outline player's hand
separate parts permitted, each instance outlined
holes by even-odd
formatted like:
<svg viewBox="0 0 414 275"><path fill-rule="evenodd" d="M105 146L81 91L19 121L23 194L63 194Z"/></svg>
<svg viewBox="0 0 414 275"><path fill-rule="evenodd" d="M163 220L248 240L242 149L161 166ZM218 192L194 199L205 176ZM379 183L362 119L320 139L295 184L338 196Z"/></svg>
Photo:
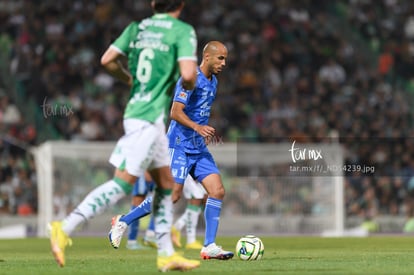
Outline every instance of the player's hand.
<svg viewBox="0 0 414 275"><path fill-rule="evenodd" d="M131 75L128 80L127 85L131 88L133 84L133 79Z"/></svg>
<svg viewBox="0 0 414 275"><path fill-rule="evenodd" d="M181 197L184 185L182 184L175 183L173 188L172 199L173 203L176 203Z"/></svg>
<svg viewBox="0 0 414 275"><path fill-rule="evenodd" d="M212 127L208 125L198 125L195 129L196 132L206 139L206 138L210 138L214 136L215 134L215 128Z"/></svg>

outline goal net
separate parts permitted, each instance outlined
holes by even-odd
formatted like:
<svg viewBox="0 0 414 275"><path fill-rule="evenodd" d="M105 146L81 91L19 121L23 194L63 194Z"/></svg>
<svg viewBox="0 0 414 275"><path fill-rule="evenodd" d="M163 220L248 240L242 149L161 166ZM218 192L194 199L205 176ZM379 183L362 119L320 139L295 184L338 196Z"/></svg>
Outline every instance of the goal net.
<svg viewBox="0 0 414 275"><path fill-rule="evenodd" d="M250 233L261 234L322 234L330 231L339 236L344 228L344 211L342 166L344 158L342 148L339 144L299 144L285 143L266 144L218 143L208 146L221 171L226 191L219 228L219 234L237 235ZM50 221L63 218L81 201L90 190L112 177L113 169L108 160L114 146L114 142L95 142L75 143L63 141L50 141L40 145L33 150L35 158L38 180L38 236L46 237L46 224ZM106 235L109 229L110 218L115 214L125 213L129 211L131 198L127 196L115 206L90 221L77 231L76 235ZM186 203L182 201L176 206L175 214L180 216ZM200 215L200 230L204 225L203 219Z"/></svg>

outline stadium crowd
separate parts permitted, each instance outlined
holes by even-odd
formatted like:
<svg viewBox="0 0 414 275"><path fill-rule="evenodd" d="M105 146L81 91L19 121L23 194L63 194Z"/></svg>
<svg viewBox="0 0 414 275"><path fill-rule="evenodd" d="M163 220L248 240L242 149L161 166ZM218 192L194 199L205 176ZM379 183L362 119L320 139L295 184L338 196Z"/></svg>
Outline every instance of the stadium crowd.
<svg viewBox="0 0 414 275"><path fill-rule="evenodd" d="M346 162L374 164L384 172L382 177L350 174L345 178L346 210L348 215L371 217L381 214L411 215L411 195L414 191L414 148L410 140L414 135L411 107L414 86L414 2L401 0L348 0L325 1L297 0L262 1L244 0L236 1L202 0L188 2L182 18L194 25L198 33L199 46L212 39L223 41L229 49L228 69L220 75L220 85L216 104L213 108L211 122L224 142L236 142L241 136L255 142L268 142L277 138L316 142L333 137L347 138L354 145L353 138L370 138L371 143L363 143L358 154L349 155ZM113 80L100 66L99 59L106 47L132 19L145 16L151 13L147 2L127 0L119 1L27 1L0 1L0 48L8 49L9 68L17 81L24 86L26 100L33 100L44 117L44 123L51 123L63 139L77 141L113 140L122 135L122 109L128 97L127 87ZM0 180L0 210L11 213L36 212L35 173L32 160L12 142L4 138L0 142L2 170ZM38 143L36 128L25 121L24 109L17 110L10 95L4 90L0 96L0 127L5 136L33 145ZM272 184L261 181L247 187L250 195L258 199L243 207L252 213L270 213L280 197L270 197ZM231 203L241 204L245 192L235 188L231 193ZM287 213L304 212L308 209L305 196L302 204L286 209ZM390 149L386 146L400 139L401 145ZM28 204L31 210L20 209ZM237 207L227 209L241 211Z"/></svg>

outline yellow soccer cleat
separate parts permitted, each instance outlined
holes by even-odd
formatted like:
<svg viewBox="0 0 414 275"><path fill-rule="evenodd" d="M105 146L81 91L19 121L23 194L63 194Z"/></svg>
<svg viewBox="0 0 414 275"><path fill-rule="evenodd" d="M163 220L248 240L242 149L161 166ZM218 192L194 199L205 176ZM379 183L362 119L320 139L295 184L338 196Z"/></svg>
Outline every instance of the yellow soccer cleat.
<svg viewBox="0 0 414 275"><path fill-rule="evenodd" d="M185 258L181 256L177 253L174 253L173 255L165 257L158 256L157 261L157 266L159 271L164 272L175 270L184 271L191 270L196 268L200 266L200 261L196 260L190 260Z"/></svg>
<svg viewBox="0 0 414 275"><path fill-rule="evenodd" d="M182 247L181 242L181 232L174 227L176 226L172 226L171 231L171 238L173 243L177 248L181 248Z"/></svg>
<svg viewBox="0 0 414 275"><path fill-rule="evenodd" d="M72 245L72 241L68 236L62 229L62 223L57 221L48 224L48 226L50 237L51 250L59 266L62 267L65 265L65 250L66 246L70 246Z"/></svg>
<svg viewBox="0 0 414 275"><path fill-rule="evenodd" d="M152 230L147 229L146 233L145 231L145 237L144 235L142 242L143 240L143 245L146 246L154 248L156 248L158 247L157 242L156 235L155 237L155 232Z"/></svg>
<svg viewBox="0 0 414 275"><path fill-rule="evenodd" d="M155 236L145 236L143 239L143 245L149 247L156 248L158 247L157 244Z"/></svg>
<svg viewBox="0 0 414 275"><path fill-rule="evenodd" d="M200 242L196 240L196 241L193 242L186 245L186 249L189 249L200 250L204 247L203 246Z"/></svg>

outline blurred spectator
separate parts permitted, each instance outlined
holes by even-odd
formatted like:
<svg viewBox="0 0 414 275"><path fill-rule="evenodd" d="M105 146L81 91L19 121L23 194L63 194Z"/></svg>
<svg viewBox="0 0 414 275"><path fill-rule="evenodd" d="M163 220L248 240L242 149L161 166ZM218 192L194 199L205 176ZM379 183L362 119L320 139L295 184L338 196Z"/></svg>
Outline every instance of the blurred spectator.
<svg viewBox="0 0 414 275"><path fill-rule="evenodd" d="M8 96L4 94L0 94L0 123L8 124L9 125L13 124L17 124L20 122L21 118L21 114L16 105L11 102L9 97Z"/></svg>
<svg viewBox="0 0 414 275"><path fill-rule="evenodd" d="M346 79L346 74L344 68L335 61L334 59L330 58L327 62L327 63L322 66L319 71L319 77L322 82L325 82L331 84L343 84Z"/></svg>

